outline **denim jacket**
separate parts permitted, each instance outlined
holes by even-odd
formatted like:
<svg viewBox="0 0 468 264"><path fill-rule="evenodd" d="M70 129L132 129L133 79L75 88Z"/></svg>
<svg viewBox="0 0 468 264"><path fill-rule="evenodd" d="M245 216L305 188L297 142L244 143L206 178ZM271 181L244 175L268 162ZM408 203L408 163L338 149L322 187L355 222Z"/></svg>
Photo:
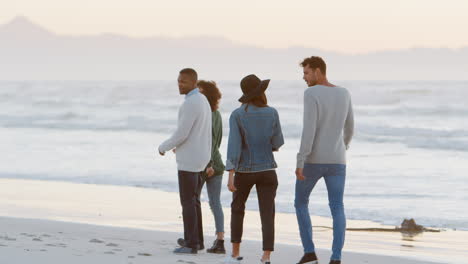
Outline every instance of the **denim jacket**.
<svg viewBox="0 0 468 264"><path fill-rule="evenodd" d="M237 172L252 172L261 171L278 168L273 155L273 151L277 151L284 143L278 112L273 107L259 107L249 104L246 112L247 104L244 104L232 112L229 122L230 129L229 134L226 167L226 171L233 170Z"/></svg>

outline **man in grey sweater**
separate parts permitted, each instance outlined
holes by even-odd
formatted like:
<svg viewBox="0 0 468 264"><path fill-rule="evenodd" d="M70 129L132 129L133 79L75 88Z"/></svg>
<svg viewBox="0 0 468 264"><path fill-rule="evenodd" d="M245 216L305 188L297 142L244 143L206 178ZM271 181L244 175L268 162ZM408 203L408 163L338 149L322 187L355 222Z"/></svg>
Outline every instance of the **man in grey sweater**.
<svg viewBox="0 0 468 264"><path fill-rule="evenodd" d="M210 104L205 96L198 91L197 84L197 74L195 70L188 68L180 71L178 79L179 93L185 95L185 100L179 109L177 129L171 137L159 146L159 151L160 155L164 155L168 150L175 150L178 171L179 191L183 217L184 229L184 236L182 248L177 248L173 253L186 254L196 254L198 249L204 249L203 236L201 206L200 201L201 173L208 164L211 158L212 134L212 117Z"/></svg>
<svg viewBox="0 0 468 264"><path fill-rule="evenodd" d="M345 153L349 146L353 134L354 120L350 93L344 88L338 87L330 83L326 76L326 65L322 58L313 56L305 59L301 64L303 68L304 78L308 86L304 93L304 111L303 128L300 149L297 155L295 201L296 212L301 239L304 249L304 255L298 264L308 263L313 264L318 263L314 244L312 240L312 227L308 207L309 197L317 181L323 177L327 186L329 203L333 219L333 238L332 253L330 264L341 264L341 252L343 247L346 227L346 220L344 212L343 197L346 173L346 162Z"/></svg>

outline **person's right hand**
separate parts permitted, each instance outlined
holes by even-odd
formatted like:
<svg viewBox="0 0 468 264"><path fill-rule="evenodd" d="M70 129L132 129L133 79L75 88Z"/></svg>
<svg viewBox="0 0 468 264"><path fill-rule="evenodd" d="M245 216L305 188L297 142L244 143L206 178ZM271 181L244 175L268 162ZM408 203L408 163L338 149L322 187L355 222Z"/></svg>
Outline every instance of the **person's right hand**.
<svg viewBox="0 0 468 264"><path fill-rule="evenodd" d="M296 173L297 180L301 180L299 181L305 180L305 176L303 174L303 168L296 168L295 175Z"/></svg>

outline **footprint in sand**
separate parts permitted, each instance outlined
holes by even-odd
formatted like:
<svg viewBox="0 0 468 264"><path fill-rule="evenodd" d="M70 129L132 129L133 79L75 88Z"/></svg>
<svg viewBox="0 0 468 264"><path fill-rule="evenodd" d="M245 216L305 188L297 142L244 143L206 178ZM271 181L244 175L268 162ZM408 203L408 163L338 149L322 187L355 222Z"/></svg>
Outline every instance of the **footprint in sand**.
<svg viewBox="0 0 468 264"><path fill-rule="evenodd" d="M112 251L106 251L108 252L104 252L104 254L114 255L116 253Z"/></svg>
<svg viewBox="0 0 468 264"><path fill-rule="evenodd" d="M7 247L7 245L0 244L0 247Z"/></svg>
<svg viewBox="0 0 468 264"><path fill-rule="evenodd" d="M32 241L42 242L43 241L39 238L36 238L32 239Z"/></svg>
<svg viewBox="0 0 468 264"><path fill-rule="evenodd" d="M60 243L58 244L45 244L45 246L54 247L59 247L66 248L67 246L66 244Z"/></svg>
<svg viewBox="0 0 468 264"><path fill-rule="evenodd" d="M114 251L120 252L124 250L121 249L111 249Z"/></svg>
<svg viewBox="0 0 468 264"><path fill-rule="evenodd" d="M179 260L176 262L181 263L196 264L198 263L191 261Z"/></svg>
<svg viewBox="0 0 468 264"><path fill-rule="evenodd" d="M136 257L134 256L128 256L128 258L133 259Z"/></svg>
<svg viewBox="0 0 468 264"><path fill-rule="evenodd" d="M106 245L106 246L111 247L117 247L120 245L113 243L109 243L107 244Z"/></svg>
<svg viewBox="0 0 468 264"><path fill-rule="evenodd" d="M20 235L30 237L34 237L37 235L25 233L21 233Z"/></svg>
<svg viewBox="0 0 468 264"><path fill-rule="evenodd" d="M97 239L92 239L88 242L93 243L104 243L104 241Z"/></svg>
<svg viewBox="0 0 468 264"><path fill-rule="evenodd" d="M152 254L146 253L138 253L139 256L152 256Z"/></svg>
<svg viewBox="0 0 468 264"><path fill-rule="evenodd" d="M0 239L7 241L16 241L16 238L12 238L7 236L0 236Z"/></svg>

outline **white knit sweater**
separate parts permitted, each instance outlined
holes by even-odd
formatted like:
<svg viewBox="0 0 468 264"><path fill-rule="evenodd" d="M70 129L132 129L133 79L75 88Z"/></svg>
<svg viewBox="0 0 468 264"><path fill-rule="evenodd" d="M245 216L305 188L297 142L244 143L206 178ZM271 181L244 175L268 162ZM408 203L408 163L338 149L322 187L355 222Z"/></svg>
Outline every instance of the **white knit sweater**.
<svg viewBox="0 0 468 264"><path fill-rule="evenodd" d="M198 172L203 171L208 164L211 158L212 136L212 117L210 105L206 97L200 93L197 88L187 94L184 102L179 109L178 118L178 125L177 129L171 137L159 146L159 152L166 152L176 148L176 158L178 170L193 172Z"/></svg>

